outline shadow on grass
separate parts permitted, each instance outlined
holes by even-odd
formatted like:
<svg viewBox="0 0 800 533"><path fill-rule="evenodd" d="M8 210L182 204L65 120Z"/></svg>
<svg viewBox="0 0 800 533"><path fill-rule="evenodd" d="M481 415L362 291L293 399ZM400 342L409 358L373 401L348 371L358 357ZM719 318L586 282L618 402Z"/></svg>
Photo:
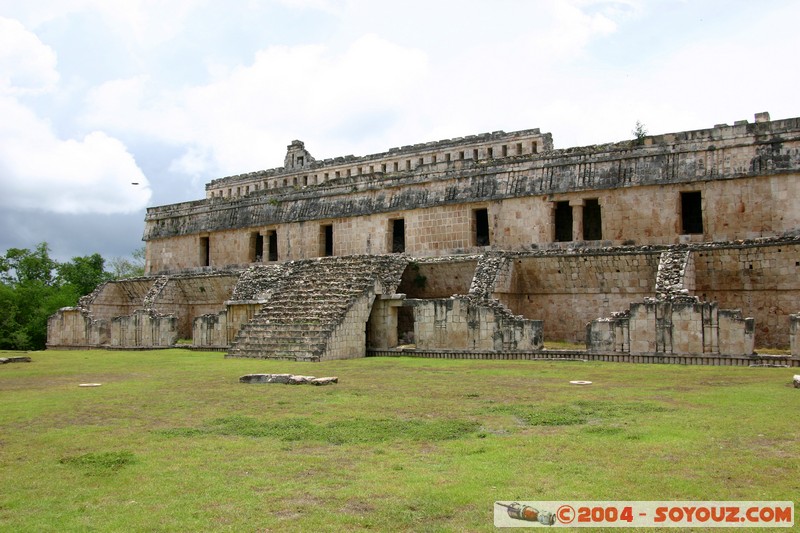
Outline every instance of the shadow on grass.
<svg viewBox="0 0 800 533"><path fill-rule="evenodd" d="M586 424L590 422L600 422L629 415L669 411L671 408L651 402L613 402L580 400L575 402L559 406L551 406L543 408L535 405L505 405L493 406L487 409L488 412L507 414L514 416L519 420L530 426L565 426Z"/></svg>
<svg viewBox="0 0 800 533"><path fill-rule="evenodd" d="M113 473L126 466L137 462L135 455L127 451L122 451L118 452L109 452L89 453L77 456L67 457L60 459L61 464L69 465L80 468L88 475L103 475Z"/></svg>
<svg viewBox="0 0 800 533"><path fill-rule="evenodd" d="M409 420L356 418L333 422L323 425L314 423L306 418L294 418L272 421L263 421L241 416L234 416L215 419L197 428L176 428L157 431L161 434L170 437L187 437L207 435L215 435L274 438L290 442L315 441L333 444L368 443L399 440L436 441L456 439L472 435L479 427L476 422L461 420Z"/></svg>

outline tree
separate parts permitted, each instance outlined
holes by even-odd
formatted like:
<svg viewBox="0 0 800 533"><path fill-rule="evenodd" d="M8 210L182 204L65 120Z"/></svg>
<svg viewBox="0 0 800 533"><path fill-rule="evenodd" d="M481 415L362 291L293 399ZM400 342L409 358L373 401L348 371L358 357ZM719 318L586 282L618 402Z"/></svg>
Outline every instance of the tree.
<svg viewBox="0 0 800 533"><path fill-rule="evenodd" d="M121 257L114 257L109 263L112 279L119 279L144 276L145 256L145 247L143 246L132 252L132 259Z"/></svg>
<svg viewBox="0 0 800 533"><path fill-rule="evenodd" d="M637 120L635 126L634 130L631 132L634 136L636 144L640 145L644 143L644 138L647 136L648 132L644 124Z"/></svg>
<svg viewBox="0 0 800 533"><path fill-rule="evenodd" d="M57 271L61 282L73 286L80 297L81 296L91 293L97 286L106 281L112 279L112 275L104 270L104 260L100 254L96 253L90 256L74 257L69 263L62 263L57 266Z"/></svg>
<svg viewBox="0 0 800 533"><path fill-rule="evenodd" d="M30 350L44 348L46 344L48 318L60 308L76 305L79 297L90 293L98 285L112 278L104 269L104 259L96 253L89 256L77 257L66 263L60 263L50 258L48 245L43 241L32 251L27 249L11 248L0 258L0 349Z"/></svg>
<svg viewBox="0 0 800 533"><path fill-rule="evenodd" d="M0 278L3 282L17 285L37 281L49 286L55 282L54 274L58 263L49 257L49 247L46 242L41 242L32 253L29 249L12 248L7 251L4 257L0 258Z"/></svg>

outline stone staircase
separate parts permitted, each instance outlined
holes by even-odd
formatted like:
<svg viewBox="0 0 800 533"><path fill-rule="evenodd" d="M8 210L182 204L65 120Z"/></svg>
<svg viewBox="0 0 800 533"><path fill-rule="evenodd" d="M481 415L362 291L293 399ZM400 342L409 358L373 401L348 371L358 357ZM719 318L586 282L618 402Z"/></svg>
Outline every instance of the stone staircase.
<svg viewBox="0 0 800 533"><path fill-rule="evenodd" d="M249 322L240 329L226 357L240 357L310 361L346 357L346 354L331 353L332 335L348 320L354 322L353 327L364 332L372 300L377 293L395 291L408 259L398 256L346 256L287 262L279 266L281 272L263 270L264 277L269 279L270 285L259 294L266 302ZM248 283L256 285L259 271L248 272ZM366 306L355 306L362 297L369 300ZM366 309L366 316L359 310Z"/></svg>
<svg viewBox="0 0 800 533"><path fill-rule="evenodd" d="M677 298L687 298L690 292L686 285L686 277L687 269L690 259L690 250L685 247L672 247L661 253L656 279L656 285L655 290L659 299L666 300Z"/></svg>

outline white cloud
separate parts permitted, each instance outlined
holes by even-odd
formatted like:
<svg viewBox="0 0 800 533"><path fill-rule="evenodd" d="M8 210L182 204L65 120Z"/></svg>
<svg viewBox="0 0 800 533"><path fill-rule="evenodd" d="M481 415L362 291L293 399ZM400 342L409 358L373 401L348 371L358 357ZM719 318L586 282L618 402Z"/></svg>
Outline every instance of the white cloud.
<svg viewBox="0 0 800 533"><path fill-rule="evenodd" d="M220 77L207 84L176 91L162 90L143 77L109 82L89 93L87 123L101 128L136 130L142 134L169 142L187 144L186 153L171 165L173 169L200 171L211 153L217 170L224 173L245 172L281 163L286 145L294 138L325 137L334 140L342 124L396 107L403 108L412 104L415 88L425 76L428 65L426 55L418 50L403 48L373 35L365 35L356 40L340 54L320 45L270 47L257 53L252 64L231 69L214 69ZM397 77L382 69L380 65L388 65L403 75Z"/></svg>
<svg viewBox="0 0 800 533"><path fill-rule="evenodd" d="M21 23L15 20L0 17L0 93L11 93L18 94L44 92L51 90L58 81L59 77L56 68L56 54L52 49L41 42L36 35L27 31Z"/></svg>
<svg viewBox="0 0 800 533"><path fill-rule="evenodd" d="M35 209L60 213L126 213L139 210L146 206L151 195L148 181L124 145L101 131L90 132L81 139L60 139L54 132L51 124L38 116L19 99L24 94L52 90L59 77L55 69L55 55L35 36L15 21L0 18L0 38L4 52L0 58L0 71L5 73L0 90L0 183L4 192L0 199L0 205L9 208Z"/></svg>

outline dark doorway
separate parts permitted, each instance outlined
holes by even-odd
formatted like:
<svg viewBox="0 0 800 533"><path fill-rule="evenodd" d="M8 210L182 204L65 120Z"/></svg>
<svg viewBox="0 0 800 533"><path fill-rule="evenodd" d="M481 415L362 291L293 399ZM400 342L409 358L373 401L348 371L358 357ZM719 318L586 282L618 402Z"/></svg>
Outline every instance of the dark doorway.
<svg viewBox="0 0 800 533"><path fill-rule="evenodd" d="M703 228L702 205L701 191L693 191L691 192L681 192L681 213L682 227L681 234L703 234Z"/></svg>
<svg viewBox="0 0 800 533"><path fill-rule="evenodd" d="M478 246L489 246L490 244L488 213L487 209L474 209L475 245Z"/></svg>
<svg viewBox="0 0 800 533"><path fill-rule="evenodd" d="M320 233L321 243L321 255L326 256L333 256L333 225L322 225Z"/></svg>
<svg viewBox="0 0 800 533"><path fill-rule="evenodd" d="M396 219L391 221L391 245L390 247L391 253L401 253L405 252L405 230L404 219Z"/></svg>
<svg viewBox="0 0 800 533"><path fill-rule="evenodd" d="M264 241L263 236L259 233L251 233L251 253L250 262L260 262L263 260L264 250Z"/></svg>
<svg viewBox="0 0 800 533"><path fill-rule="evenodd" d="M589 241L598 240L602 240L602 232L601 209L598 199L586 199L583 208L583 239Z"/></svg>
<svg viewBox="0 0 800 533"><path fill-rule="evenodd" d="M210 252L209 237L200 237L199 246L200 266L210 266Z"/></svg>
<svg viewBox="0 0 800 533"><path fill-rule="evenodd" d="M397 307L397 336L399 345L415 344L414 327L414 308L410 306Z"/></svg>
<svg viewBox="0 0 800 533"><path fill-rule="evenodd" d="M268 239L268 261L278 261L278 246L277 231L270 231Z"/></svg>
<svg viewBox="0 0 800 533"><path fill-rule="evenodd" d="M555 216L555 240L558 242L567 242L572 241L572 230L573 222L572 209L568 201L561 201L556 203Z"/></svg>

